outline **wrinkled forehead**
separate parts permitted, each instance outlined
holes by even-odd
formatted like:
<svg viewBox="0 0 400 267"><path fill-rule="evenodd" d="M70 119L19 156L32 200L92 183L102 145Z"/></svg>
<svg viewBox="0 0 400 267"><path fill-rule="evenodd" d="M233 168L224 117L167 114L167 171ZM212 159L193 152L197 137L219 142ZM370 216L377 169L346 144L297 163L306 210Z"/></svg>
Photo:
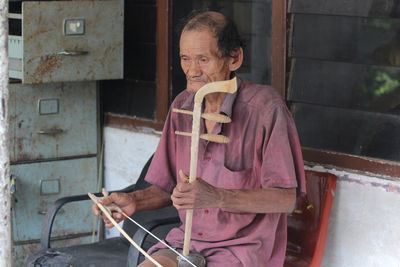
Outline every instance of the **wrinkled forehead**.
<svg viewBox="0 0 400 267"><path fill-rule="evenodd" d="M204 28L200 28L191 30L186 30L182 31L180 38L180 42L194 39L201 38L199 39L206 38L217 42L217 39L214 33L214 32L207 27L202 27Z"/></svg>
<svg viewBox="0 0 400 267"><path fill-rule="evenodd" d="M200 31L196 30L184 31L181 36L179 45L180 50L180 54L199 54L210 53L216 55L220 54L218 47L217 40L214 36L209 30L205 29Z"/></svg>

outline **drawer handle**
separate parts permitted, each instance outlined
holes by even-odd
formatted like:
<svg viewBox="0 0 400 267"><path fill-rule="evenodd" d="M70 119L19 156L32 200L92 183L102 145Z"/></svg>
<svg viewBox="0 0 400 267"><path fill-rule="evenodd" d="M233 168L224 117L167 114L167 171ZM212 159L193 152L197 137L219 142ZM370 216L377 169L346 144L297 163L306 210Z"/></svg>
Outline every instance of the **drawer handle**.
<svg viewBox="0 0 400 267"><path fill-rule="evenodd" d="M74 56L85 55L89 53L88 51L60 51L62 52L58 52L55 54L59 55Z"/></svg>
<svg viewBox="0 0 400 267"><path fill-rule="evenodd" d="M64 132L64 130L62 129L56 128L58 129L55 129L41 130L37 132L38 134L51 135L60 134Z"/></svg>

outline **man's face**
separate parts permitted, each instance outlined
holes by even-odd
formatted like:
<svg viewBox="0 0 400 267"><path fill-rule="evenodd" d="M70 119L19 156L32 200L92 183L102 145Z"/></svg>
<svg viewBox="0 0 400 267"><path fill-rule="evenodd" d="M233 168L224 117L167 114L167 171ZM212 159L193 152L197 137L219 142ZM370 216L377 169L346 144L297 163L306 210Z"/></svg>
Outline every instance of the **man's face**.
<svg viewBox="0 0 400 267"><path fill-rule="evenodd" d="M199 31L195 30L185 31L181 34L180 44L180 52L181 66L187 78L187 90L191 92L196 92L207 83L217 81L226 80L230 78L229 59L221 57L217 45L217 40L209 30L203 30Z"/></svg>

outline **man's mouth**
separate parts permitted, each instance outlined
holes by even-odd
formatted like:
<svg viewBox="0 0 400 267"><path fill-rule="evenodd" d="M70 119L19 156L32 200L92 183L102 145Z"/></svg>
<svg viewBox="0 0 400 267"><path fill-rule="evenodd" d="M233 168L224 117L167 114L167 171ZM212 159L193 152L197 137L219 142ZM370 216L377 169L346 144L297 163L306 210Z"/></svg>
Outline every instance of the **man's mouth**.
<svg viewBox="0 0 400 267"><path fill-rule="evenodd" d="M201 82L205 83L206 82L205 80L201 78L197 78L188 76L186 76L187 81L192 82Z"/></svg>

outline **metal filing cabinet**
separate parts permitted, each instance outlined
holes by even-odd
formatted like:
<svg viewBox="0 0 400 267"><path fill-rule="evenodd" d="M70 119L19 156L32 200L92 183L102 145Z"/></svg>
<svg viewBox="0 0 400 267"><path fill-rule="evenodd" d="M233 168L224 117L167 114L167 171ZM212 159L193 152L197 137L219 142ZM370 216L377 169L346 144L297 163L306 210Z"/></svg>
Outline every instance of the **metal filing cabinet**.
<svg viewBox="0 0 400 267"><path fill-rule="evenodd" d="M10 94L9 98L10 116L13 124L10 128L10 137L11 141L10 154L10 158L11 162L40 160L78 156L93 155L97 154L97 142L96 137L98 132L96 121L98 116L96 107L97 103L97 97L96 82L69 82L67 83L52 83L28 85L22 84L10 84Z"/></svg>
<svg viewBox="0 0 400 267"><path fill-rule="evenodd" d="M16 190L12 197L13 259L15 266L23 266L28 255L40 249L41 226L48 207L60 197L96 191L98 180L98 160L100 139L98 91L96 79L119 79L123 77L123 0L110 1L65 1L21 2L20 13L10 15L10 23L15 22L21 25L20 34L10 33L9 40L9 75L13 82L9 85L10 147L11 173L15 180ZM85 243L91 240L92 224L93 217L90 208L91 202L67 204L56 219L52 235L54 247Z"/></svg>
<svg viewBox="0 0 400 267"><path fill-rule="evenodd" d="M97 161L97 157L88 157L88 158L40 162L11 165L11 172L16 178L16 186L17 190L13 198L14 202L12 206L13 250L13 261L16 266L24 266L27 257L40 249L40 235L43 220L45 217L48 206L52 204L55 200L61 197L78 193L82 194L96 189ZM90 202L66 205L57 217L55 221L52 237L58 241L52 242L52 246L65 246L82 243L88 243L91 239L90 237L93 217L90 210Z"/></svg>
<svg viewBox="0 0 400 267"><path fill-rule="evenodd" d="M9 52L10 70L9 74L11 78L21 79L23 83L35 83L90 80L119 79L123 77L123 0L111 1L60 1L22 2L22 14L10 14L11 18L21 21L21 36L15 35L9 35Z"/></svg>

